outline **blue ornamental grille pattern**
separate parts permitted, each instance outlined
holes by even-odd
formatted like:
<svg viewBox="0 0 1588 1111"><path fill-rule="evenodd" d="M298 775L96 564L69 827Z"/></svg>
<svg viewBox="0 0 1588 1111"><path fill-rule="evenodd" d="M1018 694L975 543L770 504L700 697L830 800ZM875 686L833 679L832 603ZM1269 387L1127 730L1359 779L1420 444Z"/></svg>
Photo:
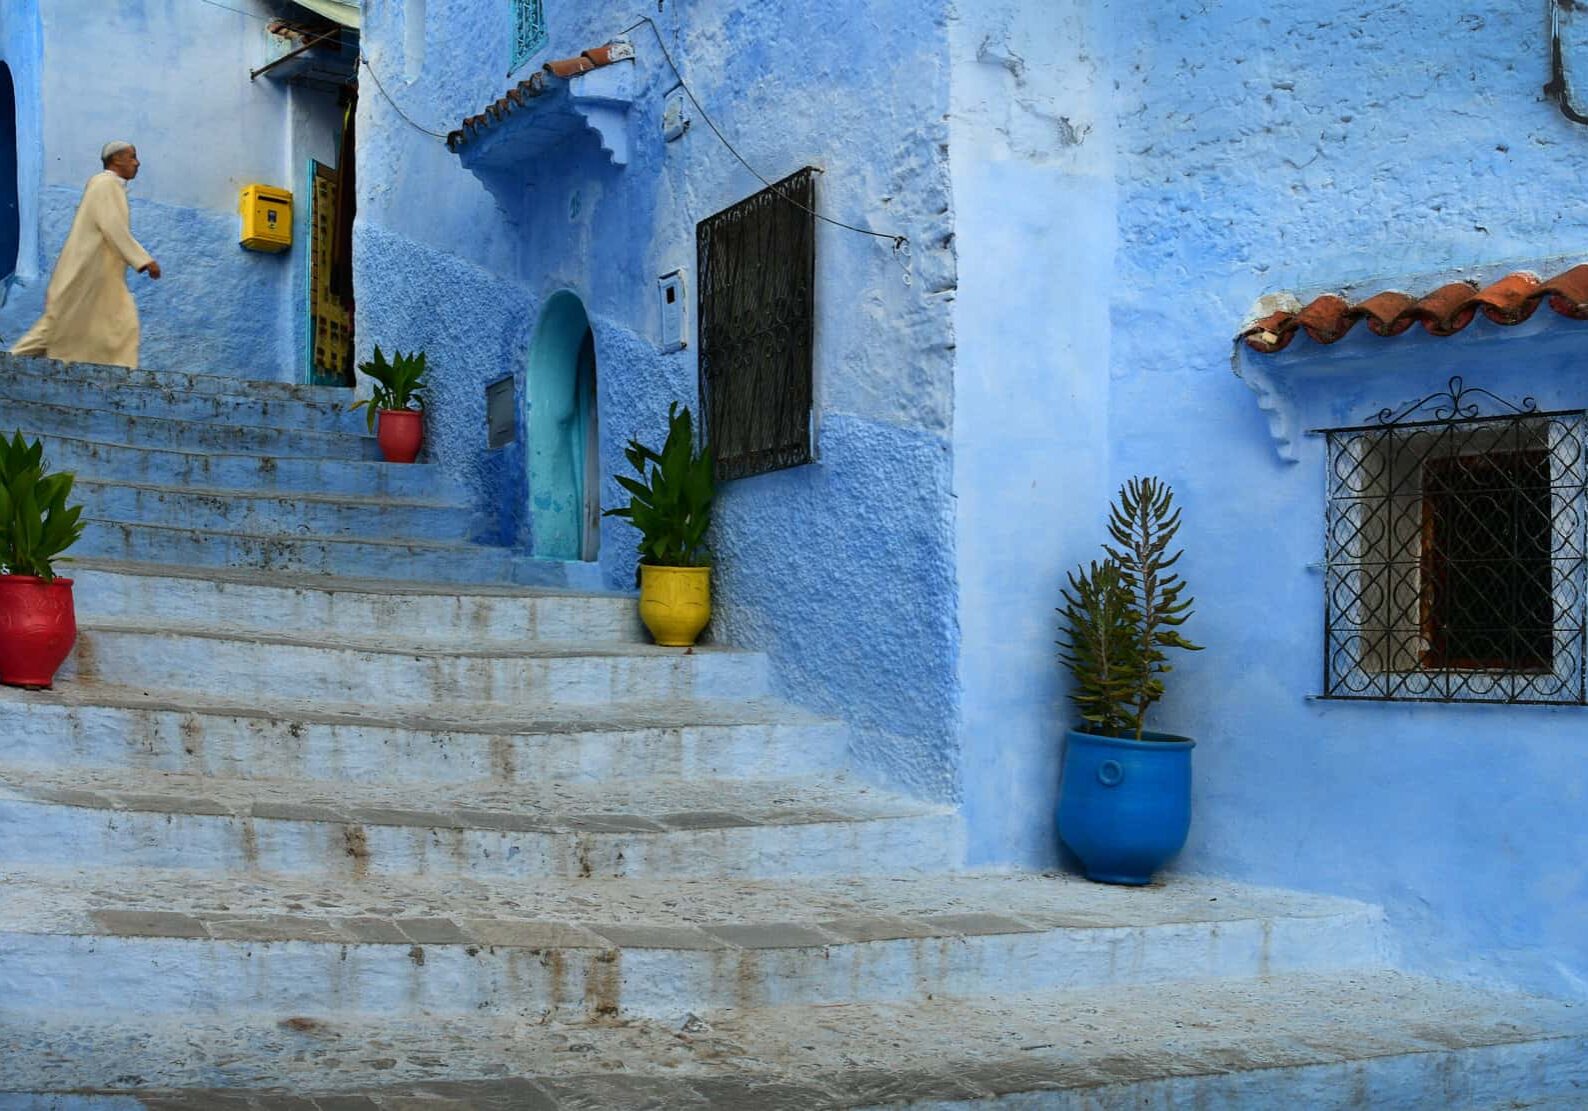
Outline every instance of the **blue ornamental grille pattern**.
<svg viewBox="0 0 1588 1111"><path fill-rule="evenodd" d="M1585 552L1588 548L1584 411L1539 413L1531 401L1498 416L1481 416L1473 397L1487 391L1463 389L1458 378L1450 390L1392 418L1386 410L1373 425L1328 430L1323 697L1333 699L1579 704L1585 703ZM1404 420L1425 404L1435 414L1432 420Z"/></svg>
<svg viewBox="0 0 1588 1111"><path fill-rule="evenodd" d="M510 73L519 69L545 45L547 38L542 0L513 0L513 46Z"/></svg>

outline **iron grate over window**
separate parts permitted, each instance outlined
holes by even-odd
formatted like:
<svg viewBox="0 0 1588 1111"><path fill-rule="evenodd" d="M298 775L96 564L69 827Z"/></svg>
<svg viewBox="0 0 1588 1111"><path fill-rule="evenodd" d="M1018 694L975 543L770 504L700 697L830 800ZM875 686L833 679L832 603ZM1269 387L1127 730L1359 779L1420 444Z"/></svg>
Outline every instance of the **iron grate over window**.
<svg viewBox="0 0 1588 1111"><path fill-rule="evenodd" d="M508 74L516 71L542 48L548 41L542 0L511 0L513 16L512 54Z"/></svg>
<svg viewBox="0 0 1588 1111"><path fill-rule="evenodd" d="M1465 387L1458 376L1446 390L1396 412L1384 409L1370 425L1325 430L1328 458L1323 698L1339 699L1580 704L1585 703L1585 494L1584 411L1539 412L1531 398L1514 407L1485 390ZM1499 402L1502 412L1482 416L1482 400Z"/></svg>
<svg viewBox="0 0 1588 1111"><path fill-rule="evenodd" d="M697 230L700 347L699 366L701 405L719 479L739 478L811 462L811 431L814 298L814 170L807 168L699 223Z"/></svg>

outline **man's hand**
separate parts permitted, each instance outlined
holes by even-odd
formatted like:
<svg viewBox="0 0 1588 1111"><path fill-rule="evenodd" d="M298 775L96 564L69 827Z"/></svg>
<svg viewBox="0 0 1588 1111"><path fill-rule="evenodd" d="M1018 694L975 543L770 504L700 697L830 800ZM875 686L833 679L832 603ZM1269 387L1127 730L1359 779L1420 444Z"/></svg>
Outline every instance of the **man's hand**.
<svg viewBox="0 0 1588 1111"><path fill-rule="evenodd" d="M150 278L156 280L161 278L162 272L158 262L152 260L141 268L139 272L147 273Z"/></svg>

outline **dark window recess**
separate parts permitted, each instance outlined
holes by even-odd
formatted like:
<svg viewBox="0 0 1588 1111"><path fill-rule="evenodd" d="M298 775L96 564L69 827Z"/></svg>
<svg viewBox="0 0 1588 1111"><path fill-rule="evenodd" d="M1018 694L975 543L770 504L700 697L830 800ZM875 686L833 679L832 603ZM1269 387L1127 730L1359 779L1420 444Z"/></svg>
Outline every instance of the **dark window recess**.
<svg viewBox="0 0 1588 1111"><path fill-rule="evenodd" d="M1583 704L1585 692L1585 421L1583 411L1540 413L1530 400L1513 407L1484 390L1465 388L1458 377L1446 391L1397 412L1385 409L1371 425L1326 430L1329 468L1326 524L1324 698ZM1486 398L1505 411L1484 416Z"/></svg>
<svg viewBox="0 0 1588 1111"><path fill-rule="evenodd" d="M808 463L812 458L811 432L814 294L814 172L808 167L697 225L699 287L700 393L706 431L720 479L739 478Z"/></svg>
<svg viewBox="0 0 1588 1111"><path fill-rule="evenodd" d="M1552 667L1554 652L1551 547L1550 455L1545 450L1517 450L1484 455L1465 455L1433 459L1424 464L1422 511L1422 617L1425 667L1546 671Z"/></svg>
<svg viewBox="0 0 1588 1111"><path fill-rule="evenodd" d="M517 437L515 380L511 375L486 384L487 449L495 449L514 443Z"/></svg>

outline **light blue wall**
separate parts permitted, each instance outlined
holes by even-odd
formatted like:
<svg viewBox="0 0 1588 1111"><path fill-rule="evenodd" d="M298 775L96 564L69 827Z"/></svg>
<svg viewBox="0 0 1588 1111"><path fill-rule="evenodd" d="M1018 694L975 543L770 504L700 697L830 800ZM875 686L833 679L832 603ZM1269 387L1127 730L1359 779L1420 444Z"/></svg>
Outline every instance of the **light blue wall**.
<svg viewBox="0 0 1588 1111"><path fill-rule="evenodd" d="M787 694L854 720L859 766L937 798L957 794L950 448L954 266L945 143L948 88L944 5L915 3L764 5L688 0L657 16L669 50L742 155L772 178L813 163L826 171L817 184L822 210L912 238L908 267L883 241L821 227L817 242L817 465L724 485L718 509L716 638L770 651ZM432 455L469 481L497 534L533 544L519 477L523 454L484 452L484 385L509 370L522 379L533 323L547 297L566 288L582 300L595 328L606 506L620 503L621 448L631 435L660 440L669 401L695 402L695 350L661 354L656 277L682 267L689 272L690 317L694 316L695 222L762 188L697 120L683 140L665 145L658 129L662 97L674 84L647 27L629 34L639 55L631 164L617 169L589 133L492 176L490 192L434 139L406 125L366 86L361 102L361 165L382 165L383 175L360 173L359 344L423 342L441 378L430 424ZM493 101L529 70L506 77L510 5L504 0L430 0L425 5L429 43L415 82L404 78L405 2L374 0L366 6L366 50L392 97L423 127L444 132ZM634 21L632 5L547 3L550 46L539 62L601 44ZM600 561L608 585L632 589L635 536L621 520L604 521ZM887 43L856 65L856 42Z"/></svg>
<svg viewBox="0 0 1588 1111"><path fill-rule="evenodd" d="M1181 866L1258 881L1342 892L1384 903L1416 963L1435 971L1507 980L1540 991L1588 998L1588 710L1319 703L1322 596L1313 564L1322 557L1322 445L1304 438L1297 464L1280 463L1253 394L1231 372L1231 339L1259 295L1287 289L1309 296L1345 285L1424 292L1455 275L1489 280L1517 267L1555 273L1554 259L1581 247L1588 218L1575 198L1588 163L1588 135L1540 97L1549 63L1543 5L1329 0L1293 15L1271 5L1175 1L1111 17L1105 54L1116 91L1119 247L1112 290L1110 439L1113 484L1137 471L1171 479L1185 507L1185 570L1199 601L1191 634L1210 648L1182 661L1155 721L1198 738L1195 825ZM1302 338L1274 358L1241 353L1239 367L1296 380L1299 428L1363 420L1382 407L1438 390L1453 371L1506 395L1534 394L1545 407L1588 405L1581 372L1588 331L1547 311L1513 331L1481 322L1452 338L1358 335L1327 349Z"/></svg>
<svg viewBox="0 0 1588 1111"><path fill-rule="evenodd" d="M1108 470L1109 305L1115 250L1115 194L1108 88L1099 81L1097 30L1085 0L1039 5L1017 0L962 6L952 27L953 95L951 150L959 261L956 331L954 482L956 496L964 780L972 862L1047 866L1057 860L1053 813L1059 776L1060 743L1068 716L1055 654L1055 606L1066 566L1098 536Z"/></svg>
<svg viewBox="0 0 1588 1111"><path fill-rule="evenodd" d="M295 268L303 251L271 257L238 248L237 198L242 185L257 181L298 188L288 163L286 89L270 80L249 81L248 70L264 62L266 3L244 0L220 8L187 0L106 3L102 0L54 0L46 5L6 4L6 38L20 54L19 91L32 88L36 116L27 147L39 160L26 170L39 183L33 210L24 212L24 254L32 254L31 267L0 314L0 335L15 338L41 311L45 286L86 180L99 169L98 150L105 141L122 137L137 144L143 168L129 191L134 233L160 262L166 275L159 283L131 274L128 281L140 308L143 333L143 365L290 380L296 373L288 316L299 285Z"/></svg>
<svg viewBox="0 0 1588 1111"><path fill-rule="evenodd" d="M10 67L16 94L17 177L20 224L15 286L0 289L0 337L15 338L23 330L11 324L3 308L13 292L37 280L39 269L39 209L43 170L43 120L40 90L42 78L42 33L36 0L17 0L0 8L0 58Z"/></svg>

